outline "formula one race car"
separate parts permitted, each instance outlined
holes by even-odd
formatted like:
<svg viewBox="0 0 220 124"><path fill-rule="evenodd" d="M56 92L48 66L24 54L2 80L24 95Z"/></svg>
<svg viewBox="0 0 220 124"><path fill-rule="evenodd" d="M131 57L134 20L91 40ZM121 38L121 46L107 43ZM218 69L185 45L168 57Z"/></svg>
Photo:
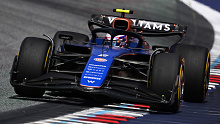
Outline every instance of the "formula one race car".
<svg viewBox="0 0 220 124"><path fill-rule="evenodd" d="M134 14L134 11L119 9L114 9L113 12L121 12L120 17L108 15L92 15L88 23L89 29L91 30L92 36L90 40L88 36L80 33L65 31L58 31L55 35L53 39L46 35L48 40L34 37L28 37L23 40L18 54L15 58L12 66L10 82L17 94L26 97L42 97L46 90L51 91L72 91L86 94L87 97L94 96L98 98L102 96L131 103L145 104L150 105L151 109L174 112L178 111L182 101L183 100L190 102L203 102L206 96L209 81L210 59L210 53L208 49L200 46L185 45L181 44L186 33L187 27L179 24L142 20L144 19L125 18L125 13ZM172 36L178 36L179 40L169 46L159 44L150 46L146 41L153 37L158 38Z"/></svg>

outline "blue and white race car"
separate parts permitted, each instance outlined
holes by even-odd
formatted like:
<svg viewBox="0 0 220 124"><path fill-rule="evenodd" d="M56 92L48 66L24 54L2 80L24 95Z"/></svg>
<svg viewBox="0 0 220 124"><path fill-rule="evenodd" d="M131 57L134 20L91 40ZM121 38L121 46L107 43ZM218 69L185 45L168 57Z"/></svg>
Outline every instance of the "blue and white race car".
<svg viewBox="0 0 220 124"><path fill-rule="evenodd" d="M206 96L209 81L210 59L210 53L208 49L200 46L185 45L181 44L186 34L187 27L179 24L151 21L141 19L129 18L125 18L125 13L134 14L134 11L121 9L115 9L112 11L121 13L121 17L103 14L101 15L92 15L88 23L89 28L92 34L91 38L84 34L66 31L58 31L52 40L47 34L45 39L33 37L28 37L24 39L20 47L19 53L15 57L12 68L10 82L17 94L26 97L42 97L46 90L51 91L73 91L82 94L87 97L96 97L96 99L107 98L125 102L144 104L150 105L151 109L164 111L177 112L181 105L182 100L190 102L203 102ZM150 46L146 40L149 41L148 37L154 37L155 38L177 36L180 38L169 46L160 43ZM95 26L100 28L93 28Z"/></svg>

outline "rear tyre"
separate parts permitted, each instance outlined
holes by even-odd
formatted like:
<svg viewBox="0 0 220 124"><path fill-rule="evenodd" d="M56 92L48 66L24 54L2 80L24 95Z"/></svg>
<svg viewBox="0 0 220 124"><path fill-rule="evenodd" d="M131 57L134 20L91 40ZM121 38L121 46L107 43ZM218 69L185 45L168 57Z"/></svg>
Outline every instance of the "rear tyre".
<svg viewBox="0 0 220 124"><path fill-rule="evenodd" d="M71 39L66 41L66 43L73 44L81 45L85 45L86 43L84 42L89 42L89 37L87 35L79 33L66 31L60 31L56 32L56 33L53 39L55 48L54 52L56 53L58 49L58 48L62 43L63 45L64 39L61 39L60 36L64 36L71 37Z"/></svg>
<svg viewBox="0 0 220 124"><path fill-rule="evenodd" d="M17 81L20 83L24 82L25 80L29 81L28 80L36 78L46 73L49 60L48 59L50 52L51 47L50 42L44 39L32 37L28 37L24 39L21 45L19 53L17 59L17 70L18 72L17 77ZM45 91L41 89L32 88L22 87L14 87L15 92L19 95L21 96L30 97L42 97Z"/></svg>
<svg viewBox="0 0 220 124"><path fill-rule="evenodd" d="M184 94L184 98L183 96L184 101L193 102L202 102L205 100L208 88L209 81L210 65L210 53L208 49L200 46L186 45L180 45L176 48L175 52L185 59L185 77Z"/></svg>
<svg viewBox="0 0 220 124"><path fill-rule="evenodd" d="M162 107L158 109L162 110L173 112L177 112L179 109L181 104L182 94L182 85L184 80L183 79L183 66L179 56L175 54L171 53L162 53L160 54L159 54L154 57L152 70L151 75L151 80L150 89L155 93L162 97L165 100L170 102L171 104L170 103L169 107ZM173 92L174 97L171 95Z"/></svg>

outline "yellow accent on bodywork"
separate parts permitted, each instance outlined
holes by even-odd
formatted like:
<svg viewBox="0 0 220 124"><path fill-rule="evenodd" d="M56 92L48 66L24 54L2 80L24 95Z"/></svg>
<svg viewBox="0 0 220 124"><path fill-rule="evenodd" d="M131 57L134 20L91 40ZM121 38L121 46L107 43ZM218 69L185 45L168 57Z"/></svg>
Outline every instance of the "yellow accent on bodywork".
<svg viewBox="0 0 220 124"><path fill-rule="evenodd" d="M48 57L50 52L51 46L49 46L46 58L45 60L44 69L45 70L47 63Z"/></svg>

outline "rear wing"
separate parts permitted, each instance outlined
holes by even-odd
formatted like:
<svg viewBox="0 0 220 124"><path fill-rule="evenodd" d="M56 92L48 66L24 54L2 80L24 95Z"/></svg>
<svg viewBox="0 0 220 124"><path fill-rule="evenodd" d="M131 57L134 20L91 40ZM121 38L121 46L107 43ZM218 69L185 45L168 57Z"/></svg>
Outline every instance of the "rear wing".
<svg viewBox="0 0 220 124"><path fill-rule="evenodd" d="M179 35L182 37L184 36L187 30L187 27L183 25L172 23L163 22L159 22L147 20L141 19L129 18L127 19L131 19L133 21L133 25L132 28L138 32L136 33L138 33L144 36L164 36ZM91 16L91 20L88 21L88 25L91 31L92 30L94 29L93 25L96 25L103 28L112 28L112 23L115 18L118 18L118 16L106 15L102 14L100 15L94 14Z"/></svg>

